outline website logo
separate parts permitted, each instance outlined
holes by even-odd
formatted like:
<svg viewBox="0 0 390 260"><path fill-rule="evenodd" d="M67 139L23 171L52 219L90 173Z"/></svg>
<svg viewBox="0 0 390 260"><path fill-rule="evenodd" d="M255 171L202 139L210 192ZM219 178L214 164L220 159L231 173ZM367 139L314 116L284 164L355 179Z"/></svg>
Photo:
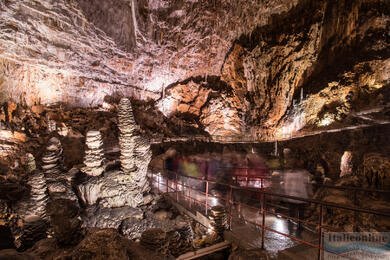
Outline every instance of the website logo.
<svg viewBox="0 0 390 260"><path fill-rule="evenodd" d="M346 259L373 260L371 259L379 260L390 259L390 232L325 232L323 241L324 251L324 260L342 260Z"/></svg>

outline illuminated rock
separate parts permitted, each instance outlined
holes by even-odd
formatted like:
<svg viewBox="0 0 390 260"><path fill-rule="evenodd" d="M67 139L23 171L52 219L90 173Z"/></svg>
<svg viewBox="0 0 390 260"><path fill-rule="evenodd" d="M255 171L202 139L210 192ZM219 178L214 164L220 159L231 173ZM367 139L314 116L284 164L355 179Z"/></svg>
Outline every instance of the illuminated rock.
<svg viewBox="0 0 390 260"><path fill-rule="evenodd" d="M36 169L36 165L34 156L31 153L27 153L25 156L24 160L25 162L25 168L28 174L29 173L30 173Z"/></svg>
<svg viewBox="0 0 390 260"><path fill-rule="evenodd" d="M126 98L122 98L119 103L118 122L118 127L120 131L119 141L121 152L120 158L123 172L127 174L131 174L135 170L134 157L134 136L136 129L136 124L134 118L130 101Z"/></svg>
<svg viewBox="0 0 390 260"><path fill-rule="evenodd" d="M122 167L122 171L110 171L99 177L94 177L87 180L78 186L80 197L86 205L92 205L98 202L100 206L107 208L114 208L127 206L136 207L150 202L150 197L146 195L150 188L147 178L147 169L152 156L150 148L150 142L140 135L138 125L136 125L132 112L131 104L128 99L122 98L119 105L118 120L118 127L120 131L119 141L121 152L120 158ZM99 147L100 143L95 141L93 147ZM96 160L96 165L100 164L100 160Z"/></svg>
<svg viewBox="0 0 390 260"><path fill-rule="evenodd" d="M85 152L84 162L85 166L82 170L84 173L90 176L98 176L102 174L104 170L103 162L104 158L103 153L103 149L102 147L103 143L101 135L99 131L88 131L87 134L86 138L86 142L87 148Z"/></svg>
<svg viewBox="0 0 390 260"><path fill-rule="evenodd" d="M350 151L345 151L341 159L340 168L340 177L345 177L353 174L352 170L353 172L352 156L352 152Z"/></svg>
<svg viewBox="0 0 390 260"><path fill-rule="evenodd" d="M63 161L62 154L63 150L59 139L52 137L49 141L47 146L46 151L42 158L42 169L45 176L49 194L51 198L61 198L73 200L77 200L77 198L73 192L71 184L73 178L72 171L69 172L69 174L64 171L63 166Z"/></svg>

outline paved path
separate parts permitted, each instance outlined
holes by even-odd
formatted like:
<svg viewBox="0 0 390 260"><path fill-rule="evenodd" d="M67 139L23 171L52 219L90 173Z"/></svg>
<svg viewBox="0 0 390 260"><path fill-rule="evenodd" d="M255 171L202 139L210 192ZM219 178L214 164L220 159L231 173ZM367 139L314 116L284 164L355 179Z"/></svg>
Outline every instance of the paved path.
<svg viewBox="0 0 390 260"><path fill-rule="evenodd" d="M248 206L241 206L240 211L237 206L232 208L232 213L235 217L232 223L232 230L236 237L252 247L257 248L261 248L261 228L251 223L255 223L261 226L262 222L262 216L259 208L256 208ZM265 226L275 230L304 240L310 242L315 242L317 238L317 234L305 228L298 230L297 225L275 215L267 214L265 221ZM285 250L299 245L302 244L292 239L274 232L266 231L265 234L265 249L271 253L271 257L276 258L278 251ZM196 203L183 196L185 193L188 197L188 189L181 189L179 184L179 190L181 190L178 194L179 200L179 204L193 211L198 211L204 215L206 211L205 209L206 195L191 188L190 197L200 202ZM162 184L154 183L153 187L158 190L158 187L162 193L167 191L165 184L167 180L161 176L156 176L155 181L159 180ZM214 198L213 196L209 195L208 206L225 205L225 200ZM168 183L170 189L168 189L170 196L176 199L175 187L173 182ZM240 218L237 217L240 213Z"/></svg>

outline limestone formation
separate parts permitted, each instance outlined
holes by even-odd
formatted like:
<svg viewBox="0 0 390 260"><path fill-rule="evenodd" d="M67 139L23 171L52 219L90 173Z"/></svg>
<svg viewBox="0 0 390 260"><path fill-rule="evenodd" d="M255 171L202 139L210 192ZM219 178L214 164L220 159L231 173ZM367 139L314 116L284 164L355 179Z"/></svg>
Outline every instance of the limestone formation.
<svg viewBox="0 0 390 260"><path fill-rule="evenodd" d="M370 186L380 189L388 189L390 186L390 162L389 158L377 153L365 154L363 164L364 170L363 170L365 182Z"/></svg>
<svg viewBox="0 0 390 260"><path fill-rule="evenodd" d="M82 170L84 173L90 176L98 176L102 174L104 170L103 161L104 160L103 151L102 145L103 145L101 134L99 131L88 131L87 134L86 138L86 142L87 148L85 152L84 162L85 166Z"/></svg>
<svg viewBox="0 0 390 260"><path fill-rule="evenodd" d="M352 175L353 166L352 161L352 152L350 151L345 151L341 159L340 168L340 177L345 177L351 175Z"/></svg>
<svg viewBox="0 0 390 260"><path fill-rule="evenodd" d="M139 128L136 124L132 112L131 102L127 98L122 98L119 105L118 122L118 127L120 131L119 141L121 152L120 158L122 167L122 171L110 171L105 173L104 176L91 178L78 186L80 197L86 205L91 205L99 201L99 205L108 208L128 206L132 207L136 207L142 204L146 204L150 202L149 197L143 195L150 190L147 178L147 170L151 157L150 145L148 141L140 135ZM97 140L97 133L87 134L87 140L94 140L94 145L90 146L97 151L100 144ZM98 167L102 164L96 151L93 156L97 160L96 164L90 163L91 166Z"/></svg>
<svg viewBox="0 0 390 260"><path fill-rule="evenodd" d="M123 172L127 174L131 174L135 170L134 157L134 135L136 130L136 126L134 118L130 101L126 98L122 98L119 103L118 122L118 127L120 131L119 142L120 144L121 154L120 158Z"/></svg>
<svg viewBox="0 0 390 260"><path fill-rule="evenodd" d="M52 137L49 141L47 146L46 151L42 158L43 165L42 166L46 180L47 185L49 194L51 198L60 198L73 200L77 200L77 198L73 192L71 183L72 183L73 176L70 174L68 174L64 171L62 163L63 163L62 152L63 150L59 139Z"/></svg>
<svg viewBox="0 0 390 260"><path fill-rule="evenodd" d="M153 229L149 229L142 233L141 238L141 244L146 248L152 251L158 252L159 254L163 255L167 255L168 252L169 240L167 240L167 234L162 229L158 228L151 228Z"/></svg>
<svg viewBox="0 0 390 260"><path fill-rule="evenodd" d="M211 208L210 215L211 223L210 223L212 231L216 233L218 235L222 237L223 235L223 233L227 226L227 222L226 211L224 207L222 206L215 206Z"/></svg>
<svg viewBox="0 0 390 260"><path fill-rule="evenodd" d="M36 165L34 156L31 153L27 153L25 156L25 168L28 174L29 173L30 173L36 169Z"/></svg>
<svg viewBox="0 0 390 260"><path fill-rule="evenodd" d="M30 218L34 217L38 217L42 219L47 219L46 212L46 206L49 198L48 196L45 175L39 170L34 170L29 177L27 184L31 187L30 196L28 200L22 200L17 203L15 207L18 217L24 220Z"/></svg>

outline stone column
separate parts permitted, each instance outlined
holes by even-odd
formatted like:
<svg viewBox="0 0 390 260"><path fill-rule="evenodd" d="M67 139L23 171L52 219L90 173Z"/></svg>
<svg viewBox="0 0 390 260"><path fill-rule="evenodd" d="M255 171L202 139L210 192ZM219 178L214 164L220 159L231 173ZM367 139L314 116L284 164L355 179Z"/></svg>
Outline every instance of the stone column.
<svg viewBox="0 0 390 260"><path fill-rule="evenodd" d="M136 169L134 162L134 146L135 148L134 139L134 134L136 130L136 124L134 118L130 101L126 98L122 98L119 103L118 122L118 127L120 131L119 141L121 152L120 158L122 167L122 171L126 174L132 174Z"/></svg>
<svg viewBox="0 0 390 260"><path fill-rule="evenodd" d="M104 168L103 163L104 157L102 145L103 145L101 134L99 131L87 131L86 142L87 148L85 152L84 163L85 167L81 171L90 176L100 176L104 172Z"/></svg>
<svg viewBox="0 0 390 260"><path fill-rule="evenodd" d="M50 197L55 198L61 198L73 200L77 200L77 198L73 192L71 186L72 176L68 176L66 172L64 172L63 165L63 158L62 154L63 150L59 139L53 136L49 141L47 146L46 151L42 159L43 164L42 167L45 177Z"/></svg>

